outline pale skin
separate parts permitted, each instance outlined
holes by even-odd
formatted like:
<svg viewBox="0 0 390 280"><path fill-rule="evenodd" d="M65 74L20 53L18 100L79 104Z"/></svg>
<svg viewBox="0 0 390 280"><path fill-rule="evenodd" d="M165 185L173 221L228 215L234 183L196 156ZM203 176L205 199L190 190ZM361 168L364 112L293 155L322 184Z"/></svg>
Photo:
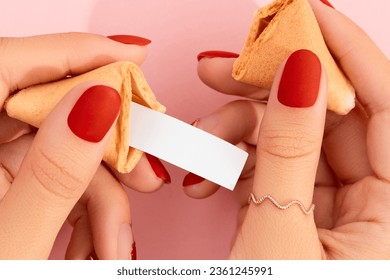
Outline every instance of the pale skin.
<svg viewBox="0 0 390 280"><path fill-rule="evenodd" d="M271 92L235 82L230 75L234 59L206 58L200 61L198 70L201 78L207 85L222 92L251 98L255 101L238 101L228 104L209 116L199 119L197 126L246 149L250 156L235 192L242 207L238 216L238 226L231 253L231 259L386 259L390 257L390 189L390 151L388 147L390 106L388 96L390 89L388 78L390 71L389 61L363 31L335 10L313 0L311 4L330 50L357 89L359 106L346 116L337 116L326 111L326 75L322 76L318 99L315 105L308 109L289 110L281 106L274 97L283 68L282 64ZM39 160L39 155L30 152L21 163L33 139L30 126L9 119L2 111L1 116L0 147L1 170L0 177L0 258L47 258L54 240L63 222L68 219L74 228L67 254L67 258L86 259L94 250L100 259L118 259L118 232L121 224L131 224L130 205L118 179L130 187L143 191L155 190L163 183L154 175L144 158L131 174L111 176L111 170L99 164L107 136L98 146L87 147L95 157L87 156L82 168L71 165L62 166L70 173L77 174L79 185L59 193L51 188L29 182L28 188L22 182L29 179L29 166ZM35 38L34 44L44 42L52 51L53 43L60 42L51 58L32 55L28 44L14 52L0 67L0 106L10 92L37 83L58 79L70 73L77 74L117 60L132 60L140 64L145 59L146 51L143 47L121 45L93 35L68 34L60 36L65 42L55 38ZM304 215L297 206L282 212L267 201L261 205L248 207L247 199L251 191L259 197L263 194L270 194L282 204L297 198L307 207L313 202L316 206L314 215ZM69 94L68 104L63 104L40 131L34 142L35 147L45 146L57 121L64 117L66 111L85 85ZM187 194L196 198L208 197L218 190L218 186L206 181L184 189ZM74 38L66 36L82 36L85 40L76 54L70 43ZM31 69L42 66L42 61L49 63L48 71L38 71L40 75L27 75ZM292 130L296 138L305 139L308 145L291 148L291 143L298 143L291 135ZM278 139L279 150L273 145L265 145L271 139ZM1 54L10 41L3 39L0 43ZM18 64L20 53L27 54L24 63ZM69 134L58 145L73 141ZM280 133L270 134L275 123ZM75 151L82 150L80 144L75 142ZM267 107L262 101L270 95ZM98 44L103 48L90 48ZM106 200L108 190L111 200ZM298 126L300 134L296 134Z"/></svg>
<svg viewBox="0 0 390 280"><path fill-rule="evenodd" d="M339 116L326 111L326 75L323 74L317 102L313 107L301 109L284 107L275 98L283 64L276 77L266 105L256 100L262 100L269 95L266 91L236 82L227 73L231 72L234 59L214 58L203 58L198 65L199 76L207 85L224 93L252 98L256 101L241 101L228 104L209 116L199 119L197 126L226 139L244 148L251 154L235 192L242 207L238 217L238 226L230 257L234 259L390 259L390 148L388 144L390 117L390 64L388 59L363 31L339 12L324 5L319 1L311 0L311 4L331 53L351 80L356 90L358 106L346 116ZM267 201L257 206L252 204L248 207L247 199L251 191L258 197L269 194L282 204L298 198L308 209L312 202L316 205L314 215L304 215L298 206L285 210L280 210ZM219 188L208 181L184 189L188 195L199 198L211 195Z"/></svg>
<svg viewBox="0 0 390 280"><path fill-rule="evenodd" d="M67 259L88 259L92 256L101 259L129 259L132 248L131 217L130 204L127 195L119 181L133 189L144 192L154 191L163 185L163 181L155 175L144 156L134 170L128 174L120 174L100 162L110 131L99 144L92 144L77 140L65 125L57 125L65 120L72 106L85 88L99 83L93 82L80 85L70 92L64 101L57 106L54 114L49 117L34 138L35 129L21 122L9 118L3 109L0 114L0 259L47 259L54 241L66 218L73 227L72 236L66 254ZM122 60L129 60L141 65L147 54L146 46L122 44L98 35L74 33L24 38L0 38L0 109L9 94L26 87L39 83L53 81L67 76L80 74L109 63ZM38 168L47 170L47 174L56 174L49 181L36 177L36 173L30 173ZM54 152L49 152L48 147L53 148Z"/></svg>

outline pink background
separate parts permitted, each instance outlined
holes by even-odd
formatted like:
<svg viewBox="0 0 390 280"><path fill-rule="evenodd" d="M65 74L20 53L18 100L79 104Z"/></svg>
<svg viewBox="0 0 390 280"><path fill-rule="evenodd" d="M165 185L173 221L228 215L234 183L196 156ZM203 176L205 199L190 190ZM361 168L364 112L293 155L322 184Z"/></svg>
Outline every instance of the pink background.
<svg viewBox="0 0 390 280"><path fill-rule="evenodd" d="M246 0L169 0L165 1L149 0L136 1L126 0L78 0L56 1L37 0L31 1L16 0L10 1L0 0L0 36L23 36L50 33L76 31L99 33L104 35L117 34L131 34L145 37L154 41L149 47L149 56L142 68L147 79L159 100L168 107L168 114L190 123L199 117L209 113L231 99L223 96L209 89L199 81L196 71L197 64L196 55L203 50L217 49L240 52L247 34L255 7L254 1ZM165 164L171 175L173 183L152 194L141 194L129 190L133 215L133 227L139 259L227 259L231 239L235 225L237 206L230 192L221 188L213 197L201 201L188 198L183 194L181 183L186 172L168 164ZM332 4L359 24L390 58L390 40L389 23L390 1L384 0L356 1L346 0L331 0ZM65 225L56 242L51 258L62 259L70 231L69 225ZM271 2L258 0L259 3Z"/></svg>

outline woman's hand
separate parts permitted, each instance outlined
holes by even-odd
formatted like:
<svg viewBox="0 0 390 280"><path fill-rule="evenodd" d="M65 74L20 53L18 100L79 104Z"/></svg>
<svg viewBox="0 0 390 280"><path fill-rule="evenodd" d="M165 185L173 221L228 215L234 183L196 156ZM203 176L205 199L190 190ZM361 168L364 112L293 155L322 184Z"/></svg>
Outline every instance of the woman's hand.
<svg viewBox="0 0 390 280"><path fill-rule="evenodd" d="M53 123L40 128L35 140L31 132L35 132L34 128L8 117L3 110L0 114L0 201L1 246L0 258L47 258L54 240L62 224L69 214L68 220L74 227L66 258L86 259L91 257L102 259L122 259L135 258L134 240L131 229L130 206L127 195L119 181L134 189L146 192L155 190L171 179L159 160L148 155L143 156L136 168L130 174L119 174L103 165L97 167L100 162L107 136L97 144L89 144L91 148L80 151L80 145L72 134L64 121L67 117L72 105L85 89L94 85L88 84L79 87L70 93L67 104L62 103L57 106L58 114L53 113L45 123ZM129 60L141 65L146 56L149 40L134 36L111 36L111 40L103 36L77 33L70 33L22 38L4 38L0 40L0 56L2 63L0 67L0 103L1 107L9 94L26 87L63 78L69 75L77 75L115 61ZM35 172L37 170L45 171L43 175ZM47 179L39 179L40 174ZM76 180L77 185L72 182L72 178Z"/></svg>
<svg viewBox="0 0 390 280"><path fill-rule="evenodd" d="M329 49L356 89L358 106L346 116L339 116L329 112L325 116L326 100L326 74L323 68L320 72L311 53L300 54L302 60L296 60L296 52L280 68L273 85L267 106L259 101L237 101L223 107L214 114L198 120L197 126L237 144L251 153L235 191L242 206L239 216L239 225L230 258L301 259L385 259L389 258L390 244L388 237L390 233L390 152L387 140L390 136L389 124L390 64L386 57L361 29L340 13L316 0L310 1ZM236 82L231 77L233 58L202 58L199 64L198 72L202 80L212 87L221 91L261 100L268 95L262 90ZM184 192L194 197L205 197L216 191L217 186L200 178L194 180L194 175L189 175L193 184L186 187ZM258 199L270 194L281 206L298 199L307 210L315 203L314 215L305 212L295 204L286 210L281 210L268 199L256 206L252 201L248 207L248 198L251 192ZM302 99L294 95L297 89L308 83L312 88L304 90L306 97ZM299 76L300 70L312 78ZM315 102L306 103L310 95ZM212 75L210 69L218 74Z"/></svg>

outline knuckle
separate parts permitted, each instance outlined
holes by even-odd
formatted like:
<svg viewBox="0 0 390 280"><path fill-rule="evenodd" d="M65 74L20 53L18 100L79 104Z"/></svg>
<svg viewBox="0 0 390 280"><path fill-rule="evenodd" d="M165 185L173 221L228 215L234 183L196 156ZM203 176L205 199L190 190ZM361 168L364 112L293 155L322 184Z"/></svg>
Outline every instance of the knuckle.
<svg viewBox="0 0 390 280"><path fill-rule="evenodd" d="M67 199L71 199L78 198L83 189L86 184L83 179L72 172L71 167L77 164L77 163L65 155L61 156L52 157L42 149L37 149L38 156L31 166L32 175L43 191L60 198Z"/></svg>
<svg viewBox="0 0 390 280"><path fill-rule="evenodd" d="M261 149L265 153L275 157L286 159L291 159L302 158L308 156L316 151L315 137L309 133L307 129L297 127L294 129L283 128L273 129L265 129L261 131L261 136L260 138L262 143L260 143Z"/></svg>

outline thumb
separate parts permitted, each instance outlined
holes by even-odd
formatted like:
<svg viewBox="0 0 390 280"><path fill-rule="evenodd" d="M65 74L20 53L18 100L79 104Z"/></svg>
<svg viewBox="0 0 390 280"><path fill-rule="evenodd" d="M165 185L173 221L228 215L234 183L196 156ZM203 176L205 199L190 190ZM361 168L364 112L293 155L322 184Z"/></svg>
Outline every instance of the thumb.
<svg viewBox="0 0 390 280"><path fill-rule="evenodd" d="M0 258L47 258L57 234L69 213L88 185L101 161L113 125L119 113L121 101L118 93L113 89L107 86L99 85L95 82L90 82L78 86L69 92L50 114L40 128L33 142L9 191L1 202L0 207L0 246L1 250Z"/></svg>
<svg viewBox="0 0 390 280"><path fill-rule="evenodd" d="M241 231L232 253L233 258L299 259L321 258L321 245L319 241L312 213L305 214L296 202L298 201L307 209L311 207L316 172L319 159L323 134L326 110L326 74L317 56L309 50L298 50L291 55L278 71L270 94L270 98L261 124L257 152L256 167L253 190L253 200L260 202L264 196L269 195L262 203L251 203ZM282 210L280 206L287 206L290 202L294 202L288 209Z"/></svg>

